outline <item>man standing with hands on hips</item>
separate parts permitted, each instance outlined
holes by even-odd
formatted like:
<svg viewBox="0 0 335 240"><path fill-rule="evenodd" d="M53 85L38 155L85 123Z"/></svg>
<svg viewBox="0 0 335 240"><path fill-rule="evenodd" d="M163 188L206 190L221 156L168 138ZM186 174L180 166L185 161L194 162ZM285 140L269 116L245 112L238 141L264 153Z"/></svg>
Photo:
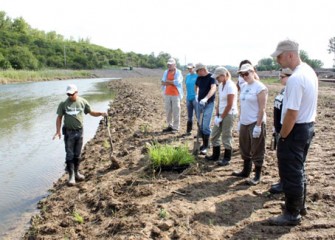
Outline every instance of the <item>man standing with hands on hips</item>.
<svg viewBox="0 0 335 240"><path fill-rule="evenodd" d="M60 140L61 136L61 130L63 115L64 117L64 124L62 128L62 132L64 136L65 147L66 155L66 169L69 175L68 185L72 186L75 185L76 181L84 180L85 179L84 175L80 174L79 170L79 166L81 159L81 151L83 143L83 120L84 114L89 114L94 117L103 116L107 116L107 113L101 112L96 112L91 110L91 107L87 101L87 100L78 96L78 90L76 85L71 84L66 88L67 99L59 104L57 111L56 126L56 132L53 138L54 140L57 136Z"/></svg>
<svg viewBox="0 0 335 240"><path fill-rule="evenodd" d="M275 58L282 68L289 68L293 71L292 75L288 78L286 85L286 91L284 95L281 120L282 126L280 133L277 149L277 153L279 172L280 177L283 183L283 191L285 195L285 209L283 214L269 219L271 225L296 225L300 223L301 219L301 215L307 215L305 204L306 198L306 185L305 166L306 158L314 133L314 123L316 116L318 92L318 79L313 69L299 58L299 44L290 40L285 40L278 43L276 51L271 56Z"/></svg>

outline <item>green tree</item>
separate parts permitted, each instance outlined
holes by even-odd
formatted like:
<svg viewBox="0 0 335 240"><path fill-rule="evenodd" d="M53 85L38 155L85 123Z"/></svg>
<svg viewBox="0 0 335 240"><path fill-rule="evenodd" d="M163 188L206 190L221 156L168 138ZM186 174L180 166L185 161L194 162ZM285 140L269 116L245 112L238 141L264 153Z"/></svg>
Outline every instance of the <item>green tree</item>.
<svg viewBox="0 0 335 240"><path fill-rule="evenodd" d="M331 37L333 38L329 39L328 52L329 54L332 53L334 54L333 63L333 68L335 68L335 37Z"/></svg>
<svg viewBox="0 0 335 240"><path fill-rule="evenodd" d="M38 61L35 57L29 50L29 49L25 47L15 46L9 50L7 58L11 65L14 69L25 69L34 70L38 69Z"/></svg>
<svg viewBox="0 0 335 240"><path fill-rule="evenodd" d="M302 50L300 50L299 54L302 61L307 63L309 65L314 69L317 69L322 67L323 65L322 61L315 59L310 59L306 51Z"/></svg>

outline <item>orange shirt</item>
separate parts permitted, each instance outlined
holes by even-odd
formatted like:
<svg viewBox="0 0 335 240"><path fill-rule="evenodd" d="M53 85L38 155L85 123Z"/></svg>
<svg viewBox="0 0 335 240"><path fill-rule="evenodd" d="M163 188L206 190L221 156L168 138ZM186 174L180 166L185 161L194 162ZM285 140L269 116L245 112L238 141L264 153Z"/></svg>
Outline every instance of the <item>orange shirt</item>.
<svg viewBox="0 0 335 240"><path fill-rule="evenodd" d="M174 85L167 85L166 87L165 94L171 96L179 96L179 93L177 87ZM168 71L167 77L166 81L169 82L170 80L170 82L174 80L175 71Z"/></svg>

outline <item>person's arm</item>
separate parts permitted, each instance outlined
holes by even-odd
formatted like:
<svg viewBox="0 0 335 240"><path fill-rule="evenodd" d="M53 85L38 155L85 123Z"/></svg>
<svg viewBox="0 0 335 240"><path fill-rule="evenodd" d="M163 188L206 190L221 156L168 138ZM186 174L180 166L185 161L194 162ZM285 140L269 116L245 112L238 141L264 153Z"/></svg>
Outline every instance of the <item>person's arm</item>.
<svg viewBox="0 0 335 240"><path fill-rule="evenodd" d="M211 86L210 90L206 96L207 99L211 98L215 93L217 88L216 85L217 84L211 84Z"/></svg>
<svg viewBox="0 0 335 240"><path fill-rule="evenodd" d="M265 89L261 91L257 96L259 108L259 110L256 125L260 127L262 123L266 108L267 96L267 90Z"/></svg>
<svg viewBox="0 0 335 240"><path fill-rule="evenodd" d="M104 117L107 116L107 113L103 112L100 112L93 111L89 112L90 115L95 117L104 116Z"/></svg>
<svg viewBox="0 0 335 240"><path fill-rule="evenodd" d="M280 132L280 136L283 138L285 138L289 135L293 128L296 122L298 116L298 112L297 110L287 109L287 111L284 117L282 127Z"/></svg>
<svg viewBox="0 0 335 240"><path fill-rule="evenodd" d="M58 115L56 119L56 132L53 138L53 140L58 136L60 140L61 138L61 131L62 117L64 116Z"/></svg>
<svg viewBox="0 0 335 240"><path fill-rule="evenodd" d="M235 96L234 94L228 94L227 97L227 105L224 110L222 114L221 113L221 118L224 119L228 114L232 108L233 104L233 103Z"/></svg>

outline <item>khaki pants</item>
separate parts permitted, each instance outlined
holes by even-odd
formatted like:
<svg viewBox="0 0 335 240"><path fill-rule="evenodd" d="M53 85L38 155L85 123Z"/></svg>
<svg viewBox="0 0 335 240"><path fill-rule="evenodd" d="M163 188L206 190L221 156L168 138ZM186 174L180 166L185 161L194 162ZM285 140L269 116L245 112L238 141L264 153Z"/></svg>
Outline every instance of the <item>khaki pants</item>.
<svg viewBox="0 0 335 240"><path fill-rule="evenodd" d="M214 126L212 130L211 137L212 146L214 147L219 146L221 145L220 136L221 134L221 138L224 148L228 150L232 150L233 139L232 134L233 127L235 118L236 118L236 115L230 114L228 114L222 121L219 126L215 125Z"/></svg>
<svg viewBox="0 0 335 240"><path fill-rule="evenodd" d="M179 96L171 96L165 95L164 99L165 103L166 119L168 126L171 126L173 129L178 130L179 130L180 124L180 100Z"/></svg>

